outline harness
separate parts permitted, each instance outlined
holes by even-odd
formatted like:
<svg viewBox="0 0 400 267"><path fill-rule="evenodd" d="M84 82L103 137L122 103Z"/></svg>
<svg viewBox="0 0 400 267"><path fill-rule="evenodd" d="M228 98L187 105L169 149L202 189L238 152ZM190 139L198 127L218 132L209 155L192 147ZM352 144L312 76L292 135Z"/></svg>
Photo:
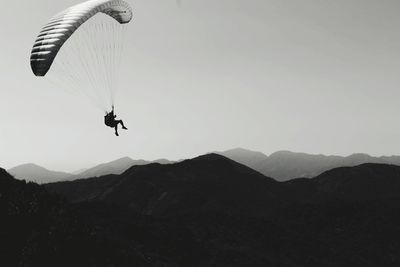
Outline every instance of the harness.
<svg viewBox="0 0 400 267"><path fill-rule="evenodd" d="M109 126L110 127L115 127L116 122L114 116L113 112L108 113L107 115L105 115L104 119L105 125Z"/></svg>

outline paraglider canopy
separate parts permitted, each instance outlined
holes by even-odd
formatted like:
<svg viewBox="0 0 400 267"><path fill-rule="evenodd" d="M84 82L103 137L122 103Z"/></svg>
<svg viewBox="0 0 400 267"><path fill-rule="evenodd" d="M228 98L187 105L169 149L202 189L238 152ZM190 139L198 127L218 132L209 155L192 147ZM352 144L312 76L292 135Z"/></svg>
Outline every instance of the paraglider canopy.
<svg viewBox="0 0 400 267"><path fill-rule="evenodd" d="M31 55L31 66L33 73L37 76L45 76L52 64L58 52L63 45L79 27L96 14L101 12L108 15L117 21L122 24L130 22L132 18L132 11L128 3L121 0L91 0L66 9L53 17L43 28L39 34L34 44Z"/></svg>

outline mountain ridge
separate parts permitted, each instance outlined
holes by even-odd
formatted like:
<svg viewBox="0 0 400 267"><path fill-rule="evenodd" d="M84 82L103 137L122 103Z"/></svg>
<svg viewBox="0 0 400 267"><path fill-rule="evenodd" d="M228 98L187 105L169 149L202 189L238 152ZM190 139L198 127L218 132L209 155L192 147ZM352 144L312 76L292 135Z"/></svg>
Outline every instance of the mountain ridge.
<svg viewBox="0 0 400 267"><path fill-rule="evenodd" d="M30 163L18 165L7 170L11 174L16 178L20 180L25 180L39 183L40 184L49 183L66 180L73 180L93 177L97 177L110 174L120 174L133 165L144 165L156 162L163 164L170 164L174 162L167 159L158 159L153 161L141 160L143 159L135 160L129 157L123 157L109 162L101 163L89 168L84 168L79 171L75 171L71 173L51 170L33 163Z"/></svg>
<svg viewBox="0 0 400 267"><path fill-rule="evenodd" d="M244 165L217 154L208 154L169 165L164 165L157 163L133 166L121 174L104 176L97 178L84 179L71 182L47 184L46 188L52 191L60 193L67 197L70 201L77 202L90 199L92 201L96 200L109 201L113 203L127 202L129 206L148 214L164 214L166 207L181 212L186 212L185 203L197 203L197 210L207 209L208 203L220 203L213 208L222 207L230 211L231 207L222 202L236 203L237 206L243 206L243 203L239 203L234 195L246 196L246 203L257 198L257 202L267 202L275 197L275 193L263 194L271 189L270 185L278 183L274 179L267 177ZM224 201L220 202L218 194L222 189L229 193ZM142 203L143 199L150 200L147 204ZM164 203L157 205L162 198ZM177 205L183 208L171 208ZM243 180L248 180L243 184Z"/></svg>
<svg viewBox="0 0 400 267"><path fill-rule="evenodd" d="M267 156L261 152L253 151L241 148L236 148L229 150L215 153L229 158L235 161L245 165L267 176L272 177L279 181L286 181L292 179L303 177L310 178L315 177L324 172L338 167L353 166L359 165L365 163L376 163L400 165L400 156L386 156L374 157L364 153L354 153L348 156L342 156L318 154L309 154L301 152L293 152L286 150L277 151ZM96 165L90 168L86 168L76 174L53 171L44 168L34 164L29 165L35 166L36 171L32 171L32 167L24 170L29 164L19 165L8 170L19 179L25 179L42 183L48 183L63 180L72 180L93 177L97 177L112 174L121 174L130 167L134 165L143 165L155 162L163 164L170 164L175 162L165 159L161 159L153 161L141 160L143 159L135 160L129 157L123 157L112 161Z"/></svg>
<svg viewBox="0 0 400 267"><path fill-rule="evenodd" d="M338 167L353 166L359 165L365 163L376 163L400 165L400 155L374 157L364 153L354 153L348 156L342 156L318 154L311 154L300 152L293 152L286 150L277 151L267 156L261 152L257 152L240 148L215 153L223 155L254 169L267 176L273 177L280 181L285 181L296 178L303 177L310 178L315 177L324 172Z"/></svg>

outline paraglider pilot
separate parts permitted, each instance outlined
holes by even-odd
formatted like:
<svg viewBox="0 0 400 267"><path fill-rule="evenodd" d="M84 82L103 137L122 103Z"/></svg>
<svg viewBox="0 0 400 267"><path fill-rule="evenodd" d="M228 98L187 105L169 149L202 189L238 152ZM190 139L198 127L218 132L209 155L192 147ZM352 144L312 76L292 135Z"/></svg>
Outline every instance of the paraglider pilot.
<svg viewBox="0 0 400 267"><path fill-rule="evenodd" d="M114 115L114 106L112 106L112 110L105 115L104 119L105 125L106 125L110 127L115 128L115 135L118 136L119 136L118 131L118 124L121 124L122 128L123 129L127 130L127 129L124 125L122 120L116 120L116 115Z"/></svg>

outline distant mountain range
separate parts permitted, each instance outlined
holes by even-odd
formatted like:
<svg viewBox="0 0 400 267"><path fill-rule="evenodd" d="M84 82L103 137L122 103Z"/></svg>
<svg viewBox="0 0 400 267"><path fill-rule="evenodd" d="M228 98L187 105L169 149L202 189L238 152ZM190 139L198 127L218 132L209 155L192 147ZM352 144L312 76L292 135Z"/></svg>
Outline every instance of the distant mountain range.
<svg viewBox="0 0 400 267"><path fill-rule="evenodd" d="M367 154L353 154L347 157L337 156L316 155L303 153L296 153L288 151L279 151L268 156L260 152L256 152L240 148L239 148L221 152L215 152L243 164L267 176L272 177L280 181L284 181L295 178L305 177L309 178L314 177L328 170L339 167L354 166L366 163L375 163L400 165L400 156L391 156L373 157Z"/></svg>
<svg viewBox="0 0 400 267"><path fill-rule="evenodd" d="M60 172L49 170L35 164L23 164L7 170L11 174L18 179L24 179L28 181L32 181L40 184L49 183L66 180L72 180L85 178L92 177L96 177L111 174L120 174L126 170L130 167L136 165L144 165L156 162L162 164L169 164L174 162L166 159L160 159L153 161L138 160L134 160L128 157L124 157L110 162L97 165L91 168L83 169L79 171L72 173Z"/></svg>
<svg viewBox="0 0 400 267"><path fill-rule="evenodd" d="M18 179L24 179L35 182L40 184L52 182L61 181L66 179L72 175L70 173L53 171L37 165L30 163L28 164L23 164L7 170L11 174Z"/></svg>
<svg viewBox="0 0 400 267"><path fill-rule="evenodd" d="M290 152L291 151L279 151L268 156L259 152L238 148L217 153L249 167L261 173L266 176L271 177L279 181L286 181L291 179L304 177L311 178L331 169L340 167L355 166L366 163L374 163L400 165L400 156L391 156L373 157L369 155L360 153L351 155L346 157L338 156L315 155L311 154ZM18 166L8 170L12 174L18 179L24 179L41 183L47 183L65 180L72 180L93 177L97 177L112 174L120 174L127 170L129 167L137 165L146 165L151 163L170 164L175 162L165 159L161 159L153 161L139 160L134 160L128 157L124 157L107 163L100 164L91 168L83 169L79 172L71 173L59 172L48 170L34 164L26 164Z"/></svg>

